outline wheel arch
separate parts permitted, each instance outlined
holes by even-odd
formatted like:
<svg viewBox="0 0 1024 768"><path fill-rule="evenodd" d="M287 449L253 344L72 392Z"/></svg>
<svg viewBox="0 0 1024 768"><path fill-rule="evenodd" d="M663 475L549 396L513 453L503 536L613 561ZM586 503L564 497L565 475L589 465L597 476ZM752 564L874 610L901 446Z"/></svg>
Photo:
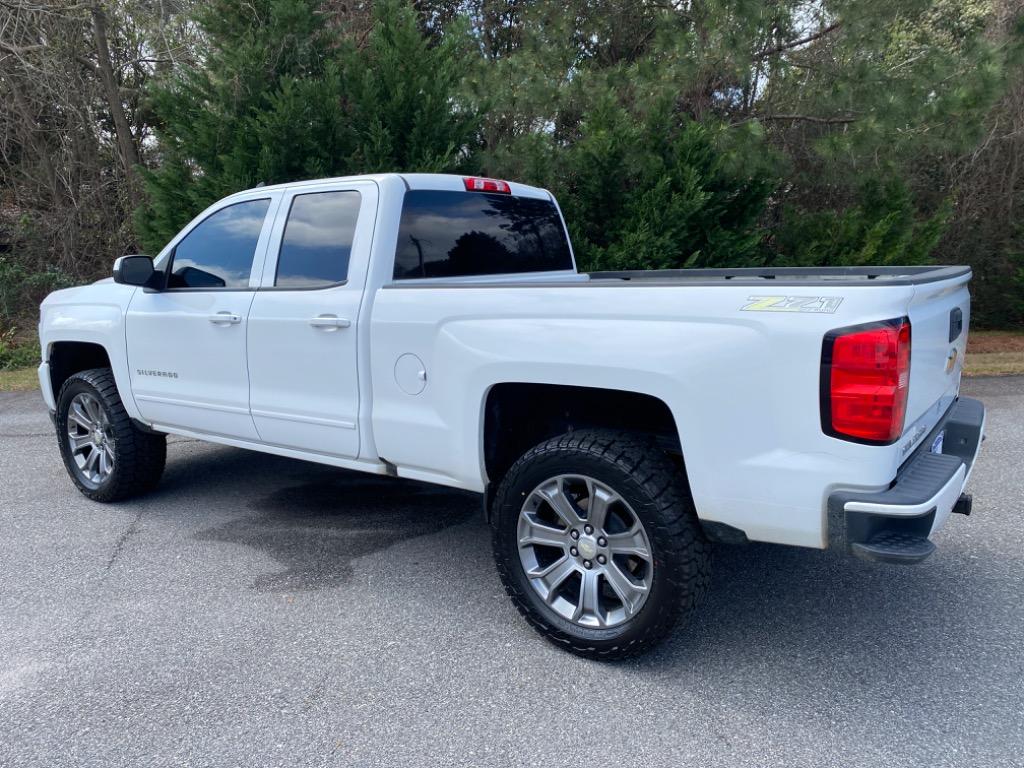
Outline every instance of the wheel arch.
<svg viewBox="0 0 1024 768"><path fill-rule="evenodd" d="M480 450L487 486L486 499L487 507L499 482L512 464L530 448L545 440L567 432L583 429L606 428L654 436L664 451L675 459L684 473L682 442L677 423L670 407L663 399L644 392L575 385L520 382L500 382L490 386L483 397L480 440Z"/></svg>
<svg viewBox="0 0 1024 768"><path fill-rule="evenodd" d="M55 341L50 343L45 358L48 364L51 389L55 403L66 380L78 372L95 368L112 368L111 358L105 347L99 343L80 341Z"/></svg>

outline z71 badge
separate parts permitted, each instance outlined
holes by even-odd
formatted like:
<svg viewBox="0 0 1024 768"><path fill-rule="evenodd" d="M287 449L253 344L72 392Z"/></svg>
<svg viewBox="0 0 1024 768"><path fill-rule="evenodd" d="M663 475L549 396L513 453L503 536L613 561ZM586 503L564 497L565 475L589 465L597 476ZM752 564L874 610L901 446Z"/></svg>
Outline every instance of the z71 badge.
<svg viewBox="0 0 1024 768"><path fill-rule="evenodd" d="M789 312L820 313L835 313L842 301L842 297L771 296L751 296L747 298L749 303L741 308L742 311Z"/></svg>

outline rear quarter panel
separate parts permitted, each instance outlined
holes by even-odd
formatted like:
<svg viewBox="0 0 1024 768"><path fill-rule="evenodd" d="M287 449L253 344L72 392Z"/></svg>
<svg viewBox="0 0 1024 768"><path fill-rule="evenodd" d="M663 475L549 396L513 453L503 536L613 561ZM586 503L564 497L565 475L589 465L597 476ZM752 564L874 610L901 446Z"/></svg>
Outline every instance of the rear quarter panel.
<svg viewBox="0 0 1024 768"><path fill-rule="evenodd" d="M480 491L485 487L482 415L489 388L503 382L550 383L618 389L656 396L669 406L678 429L699 516L741 528L752 539L818 547L825 545L824 514L826 496L836 487L881 487L890 482L897 464L893 447L862 446L824 436L820 426L819 383L822 338L829 329L905 315L914 288L882 285L765 289L763 284L704 287L642 285L386 287L375 295L370 349L373 398L372 422L378 455L399 466L399 473ZM769 294L842 298L833 313L745 311L753 297ZM407 395L395 382L396 359L408 352L422 359L427 375L426 386L419 395Z"/></svg>

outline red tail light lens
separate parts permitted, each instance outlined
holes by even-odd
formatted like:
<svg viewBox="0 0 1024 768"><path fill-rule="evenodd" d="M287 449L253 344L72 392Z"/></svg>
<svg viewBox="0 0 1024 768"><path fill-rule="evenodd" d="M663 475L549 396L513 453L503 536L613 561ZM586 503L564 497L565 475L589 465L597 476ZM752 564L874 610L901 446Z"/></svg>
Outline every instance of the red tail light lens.
<svg viewBox="0 0 1024 768"><path fill-rule="evenodd" d="M511 194L511 189L509 184L505 181L486 178L474 177L465 177L464 182L466 191L485 192Z"/></svg>
<svg viewBox="0 0 1024 768"><path fill-rule="evenodd" d="M823 431L834 437L873 444L891 444L902 435L906 411L909 381L911 330L909 319L901 319L837 330L827 334L823 345L821 406Z"/></svg>

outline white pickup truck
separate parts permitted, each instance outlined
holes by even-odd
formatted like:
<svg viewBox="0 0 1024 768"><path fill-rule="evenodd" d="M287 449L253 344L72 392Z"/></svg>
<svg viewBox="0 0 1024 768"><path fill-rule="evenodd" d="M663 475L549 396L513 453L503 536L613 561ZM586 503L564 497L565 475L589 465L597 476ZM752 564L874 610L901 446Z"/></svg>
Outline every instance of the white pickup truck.
<svg viewBox="0 0 1024 768"><path fill-rule="evenodd" d="M98 501L115 501L153 489L163 471L168 433L373 473L482 492L501 578L518 609L547 637L581 655L609 659L644 652L691 612L708 583L710 541L757 541L820 548L838 544L866 560L916 563L935 549L929 539L953 512L970 513L970 497L962 493L982 439L984 407L958 394L968 326L970 270L959 267L692 270L579 274L560 211L549 192L516 183L445 175L391 174L258 187L229 197L204 210L155 257L127 256L116 260L113 279L53 293L41 304L39 380L71 479L85 495Z"/></svg>

